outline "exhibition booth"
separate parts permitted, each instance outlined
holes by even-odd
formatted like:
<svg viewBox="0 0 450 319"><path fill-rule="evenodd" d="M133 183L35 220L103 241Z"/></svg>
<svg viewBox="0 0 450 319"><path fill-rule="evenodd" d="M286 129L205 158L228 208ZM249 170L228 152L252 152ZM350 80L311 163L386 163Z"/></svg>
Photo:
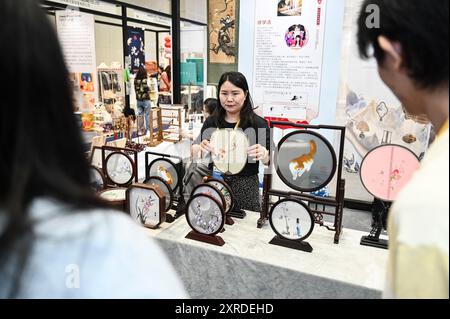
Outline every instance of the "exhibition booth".
<svg viewBox="0 0 450 319"><path fill-rule="evenodd" d="M415 171L428 146L431 126L405 115L400 104L376 78L375 62L360 62L354 42L357 5L348 1L290 1L282 7L278 1L214 0L182 1L175 5L170 0L150 1L83 1L55 0L42 3L60 38L75 93L74 100L86 144L86 156L90 162L92 189L116 208L129 214L164 248L192 298L380 298L384 282L384 269L387 256L387 239L384 232L387 210L399 191ZM192 159L191 146L204 124L203 103L206 98L217 97L217 84L222 73L228 71L241 71L248 80L256 113L266 120L271 131L270 165L259 164L258 174L261 211L255 212L241 209L236 203L235 192L227 181L228 176L238 175L246 164L250 137L238 130L220 130L211 136L211 143L223 152L221 157L211 156L208 163ZM139 67L146 68L151 108L148 113L139 114L134 84ZM345 208L365 209L374 215L366 232L345 227ZM167 91L161 89L162 73L170 73L171 84ZM214 165L211 174L202 174L198 167ZM384 168L381 159L391 158Z"/></svg>

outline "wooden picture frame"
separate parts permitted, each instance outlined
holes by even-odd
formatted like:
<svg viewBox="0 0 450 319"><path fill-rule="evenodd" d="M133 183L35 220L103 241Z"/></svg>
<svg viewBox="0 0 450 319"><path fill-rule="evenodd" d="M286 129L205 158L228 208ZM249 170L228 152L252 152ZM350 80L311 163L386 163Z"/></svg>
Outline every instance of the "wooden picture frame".
<svg viewBox="0 0 450 319"><path fill-rule="evenodd" d="M165 206L165 212L168 212L171 208L173 204L174 196L174 194L169 184L163 179L159 177L155 176L151 176L144 181L144 184L152 186L157 186L164 194L166 199Z"/></svg>
<svg viewBox="0 0 450 319"><path fill-rule="evenodd" d="M223 246L225 243L223 239L219 236L216 235L221 232L225 223L225 214L221 203L213 197L205 194L198 194L191 197L187 204L186 217L188 224L193 230L184 237L186 238L203 242L219 246ZM207 202L207 209L202 209L202 204ZM214 209L214 213L210 212Z"/></svg>
<svg viewBox="0 0 450 319"><path fill-rule="evenodd" d="M130 214L133 219L137 221L145 227L152 229L157 229L160 225L166 221L165 201L166 201L165 195L161 189L158 186L148 185L140 183L134 183L126 190L126 211Z"/></svg>
<svg viewBox="0 0 450 319"><path fill-rule="evenodd" d="M94 146L91 151L90 157L89 160L89 164L100 169L102 169L103 165L102 152L102 147L96 146Z"/></svg>
<svg viewBox="0 0 450 319"><path fill-rule="evenodd" d="M98 196L111 205L112 207L124 212L126 212L126 192L127 188L121 187L119 188L111 188L103 190L98 193Z"/></svg>
<svg viewBox="0 0 450 319"><path fill-rule="evenodd" d="M106 186L106 180L101 168L96 167L92 165L90 165L90 184L92 189L96 192L98 192L104 190Z"/></svg>
<svg viewBox="0 0 450 319"><path fill-rule="evenodd" d="M130 185L134 182L138 183L138 154L136 150L125 148L119 148L107 146L102 146L102 169L105 176L106 182L106 187L126 187ZM112 157L118 157L119 155L124 163L129 163L128 167L123 167L122 171L125 169L130 171L130 178L126 181L120 181L113 176L112 171L108 171L108 161L112 161ZM106 155L107 151L110 154ZM109 169L115 169L113 167Z"/></svg>

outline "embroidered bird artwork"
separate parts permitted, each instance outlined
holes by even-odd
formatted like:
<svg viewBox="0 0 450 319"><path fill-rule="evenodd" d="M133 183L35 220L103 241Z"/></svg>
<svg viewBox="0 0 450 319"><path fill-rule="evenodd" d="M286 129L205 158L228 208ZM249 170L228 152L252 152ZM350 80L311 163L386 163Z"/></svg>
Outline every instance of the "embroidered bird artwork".
<svg viewBox="0 0 450 319"><path fill-rule="evenodd" d="M172 176L167 170L164 166L160 165L158 167L158 175L164 180L171 186L173 186L173 178Z"/></svg>
<svg viewBox="0 0 450 319"><path fill-rule="evenodd" d="M309 142L310 146L310 150L308 154L304 154L294 159L290 162L289 169L292 175L292 177L294 181L301 177L305 172L310 171L312 166L314 162L314 157L316 153L317 149L317 146L314 140L310 140Z"/></svg>

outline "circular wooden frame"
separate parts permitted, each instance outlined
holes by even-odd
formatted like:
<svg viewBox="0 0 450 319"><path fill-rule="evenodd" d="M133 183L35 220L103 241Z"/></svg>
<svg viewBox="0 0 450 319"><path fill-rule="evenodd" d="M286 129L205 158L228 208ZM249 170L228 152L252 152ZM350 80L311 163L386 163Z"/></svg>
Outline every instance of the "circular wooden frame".
<svg viewBox="0 0 450 319"><path fill-rule="evenodd" d="M104 169L106 177L107 177L107 181L111 181L114 184L120 187L129 186L132 182L135 177L136 173L136 169L133 161L129 155L122 152L112 152L106 157L105 161L105 165ZM132 171L130 179L125 183L118 183L112 179L108 171L108 162L111 158L111 157L115 155L119 155L125 157L129 162L132 169Z"/></svg>
<svg viewBox="0 0 450 319"><path fill-rule="evenodd" d="M303 241L308 238L311 234L314 228L315 223L314 222L314 218L312 213L308 206L306 204L299 200L290 198L286 198L279 201L275 204L272 207L269 214L269 222L272 229L276 234L278 236L282 238L287 240L296 242L297 241ZM311 224L311 226L306 235L301 237L297 239L293 239L285 236L281 233L278 230L275 226L273 220L273 215L276 208L280 205L287 202L292 202L294 203L302 206L308 214L310 218Z"/></svg>
<svg viewBox="0 0 450 319"><path fill-rule="evenodd" d="M336 155L332 146L328 140L321 135L316 132L308 130L299 130L290 133L282 138L278 144L277 149L277 156L274 156L274 163L276 170L277 174L284 183L291 188L301 192L313 192L321 189L327 185L332 179L336 173L337 165ZM278 158L279 152L284 142L294 135L303 135L308 134L313 136L317 138L323 142L329 151L331 155L332 162L332 166L330 174L328 178L322 183L315 187L307 188L303 188L296 185L290 182L282 173L278 164Z"/></svg>
<svg viewBox="0 0 450 319"><path fill-rule="evenodd" d="M212 236L213 236L219 233L223 229L225 222L225 215L224 210L220 202L212 196L204 194L198 194L193 196L192 196L187 203L186 214L186 219L188 223L188 224L194 232L205 235ZM197 230L194 226L191 221L191 217L189 217L193 214L190 209L190 205L198 198L206 198L206 199L211 201L214 205L216 205L220 212L221 218L219 222L219 226L215 231L210 233Z"/></svg>
<svg viewBox="0 0 450 319"><path fill-rule="evenodd" d="M93 189L97 192L104 190L106 186L106 180L104 175L102 171L102 170L97 167L93 165L90 165L89 168L90 170L94 170L97 174L98 173L101 179L103 184L101 188L99 189ZM90 184L92 184L91 181Z"/></svg>
<svg viewBox="0 0 450 319"><path fill-rule="evenodd" d="M376 192L368 186L363 177L363 171L365 168L365 164L370 156L381 149L382 148L389 147L393 147L408 151L406 152L413 156L411 157L417 160L417 166L421 165L420 164L420 161L416 154L412 151L406 147L401 145L395 144L385 144L378 146L369 151L364 157L361 163L359 175L362 184L367 191L369 193L376 198L377 198L383 201L390 202L394 201L396 199L388 198L383 198L376 194L375 195ZM389 185L388 183L387 188Z"/></svg>
<svg viewBox="0 0 450 319"><path fill-rule="evenodd" d="M145 180L144 183L145 184L149 185L154 185L158 186L165 195L166 197L166 203L167 207L165 207L165 212L168 212L171 208L173 204L174 196L173 192L171 188L164 179L161 178L156 176L152 176ZM152 180L155 180L161 183L161 185L154 183L152 184ZM167 189L165 191L164 187L165 188ZM163 187L160 186L163 185Z"/></svg>
<svg viewBox="0 0 450 319"><path fill-rule="evenodd" d="M147 169L147 176L153 177L154 176L156 176L162 178L162 177L158 175L154 175L152 176L150 173L153 166L154 165L158 162L165 162L169 163L170 166L172 166L174 171L175 171L176 175L177 182L172 186L171 187L167 181L166 182L170 187L174 193L176 191L180 184L180 178L179 174L180 174L174 163L170 160L166 158L159 158L154 160L149 164L149 165Z"/></svg>
<svg viewBox="0 0 450 319"><path fill-rule="evenodd" d="M211 189L220 199L221 204L222 202L222 207L223 207L225 211L226 206L226 202L225 197L221 191L218 188L211 184L205 183L204 183L196 186L192 191L191 196L196 195L196 191L200 188L205 187ZM205 194L210 195L214 197L214 195L206 193L202 193Z"/></svg>
<svg viewBox="0 0 450 319"><path fill-rule="evenodd" d="M102 198L105 201L109 203L111 203L112 206L120 208L120 210L125 211L126 209L126 192L127 188L123 187L119 187L121 188L111 188L103 190L99 192L98 191L98 196ZM125 196L123 200L110 200L102 196L106 193L116 191L120 191L118 190L123 191Z"/></svg>
<svg viewBox="0 0 450 319"><path fill-rule="evenodd" d="M232 210L234 208L235 198L234 194L230 186L224 181L218 179L212 178L207 178L205 182L205 183L209 184L210 182L215 183L221 184L224 187L221 189L219 189L222 193L224 195L225 201L226 202L227 197L225 193L221 190L223 189L226 189L230 197L230 203L231 204L227 205L227 202L225 206L224 205L226 215L227 214L229 214Z"/></svg>

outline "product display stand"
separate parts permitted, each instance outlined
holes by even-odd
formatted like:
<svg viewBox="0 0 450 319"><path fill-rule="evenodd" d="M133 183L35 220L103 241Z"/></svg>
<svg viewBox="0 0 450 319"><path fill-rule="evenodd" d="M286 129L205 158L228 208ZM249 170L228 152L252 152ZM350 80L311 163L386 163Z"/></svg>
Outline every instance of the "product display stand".
<svg viewBox="0 0 450 319"><path fill-rule="evenodd" d="M147 145L151 147L154 147L160 144L163 140L162 125L161 110L158 108L154 108L150 110L149 114L150 132L148 140Z"/></svg>
<svg viewBox="0 0 450 319"><path fill-rule="evenodd" d="M232 217L238 218L240 219L244 219L246 216L246 212L244 210L238 209L240 210L233 210L228 214Z"/></svg>
<svg viewBox="0 0 450 319"><path fill-rule="evenodd" d="M163 137L163 141L171 142L176 143L181 141L182 137L182 126L183 122L182 117L182 108L173 106L174 107L160 107L161 113L161 121L162 125L169 127L164 127L162 133ZM175 126L175 132L170 128Z"/></svg>
<svg viewBox="0 0 450 319"><path fill-rule="evenodd" d="M329 230L335 232L334 239L334 243L338 245L342 227L342 218L344 203L345 181L342 177L342 170L343 156L345 137L345 127L324 125L308 125L274 121L268 126L272 129L276 126L288 126L294 129L299 129L299 132L310 132L316 130L331 130L340 133L339 152L337 156L335 169L336 187L335 196L324 198L313 195L307 192L295 191L286 192L272 189L272 176L270 169L266 169L264 176L263 201L260 217L257 223L257 227L260 228L267 222L271 205L273 204L270 200L271 196L282 198L288 198L293 197L306 201L314 217L315 223L325 227ZM323 214L334 216L334 220L333 227L329 227L323 223ZM334 213L325 210L327 206L334 208ZM319 210L317 205L321 205L323 209ZM275 150L271 150L272 155ZM293 131L291 134L297 133ZM315 136L318 134L314 132Z"/></svg>
<svg viewBox="0 0 450 319"><path fill-rule="evenodd" d="M220 236L208 235L201 234L194 231L190 231L185 237L185 238L193 240L199 241L218 246L223 246L225 243L223 239Z"/></svg>
<svg viewBox="0 0 450 319"><path fill-rule="evenodd" d="M145 178L146 180L150 178L149 172L149 168L151 164L150 156L156 156L160 158L166 158L169 160L174 159L178 159L179 163L175 164L178 174L178 184L174 191L174 201L178 204L172 208L176 210L174 217L167 213L166 222L170 222L171 218L173 218L172 221L177 219L184 214L184 209L185 203L183 193L183 185L182 181L184 176L184 172L182 159L180 157L174 156L167 154L152 152L147 151L145 154Z"/></svg>
<svg viewBox="0 0 450 319"><path fill-rule="evenodd" d="M230 217L232 216L227 215L225 220L225 224L228 225L234 225L234 220Z"/></svg>
<svg viewBox="0 0 450 319"><path fill-rule="evenodd" d="M292 249L294 249L299 250L307 252L312 252L313 250L312 246L308 243L303 241L295 241L287 240L278 236L276 236L268 243Z"/></svg>
<svg viewBox="0 0 450 319"><path fill-rule="evenodd" d="M416 154L408 148L395 144L384 144L390 138L383 138L382 144L368 152L362 160L360 168L360 174L361 182L364 187L374 198L372 209L372 228L368 236L362 236L360 244L362 245L386 249L388 248L388 241L379 238L382 230L387 228L386 221L388 212L391 205L396 199L401 190L414 175L415 171L420 168L420 161ZM400 178L401 183L397 182Z"/></svg>
<svg viewBox="0 0 450 319"><path fill-rule="evenodd" d="M377 209L377 205L373 205L374 209L373 214L374 214L373 227L368 236L362 236L360 243L361 245L368 246L385 249L388 249L388 241L383 239L379 239L383 226L383 221L387 216L390 207L390 203L379 200L378 202L381 204L381 209Z"/></svg>

